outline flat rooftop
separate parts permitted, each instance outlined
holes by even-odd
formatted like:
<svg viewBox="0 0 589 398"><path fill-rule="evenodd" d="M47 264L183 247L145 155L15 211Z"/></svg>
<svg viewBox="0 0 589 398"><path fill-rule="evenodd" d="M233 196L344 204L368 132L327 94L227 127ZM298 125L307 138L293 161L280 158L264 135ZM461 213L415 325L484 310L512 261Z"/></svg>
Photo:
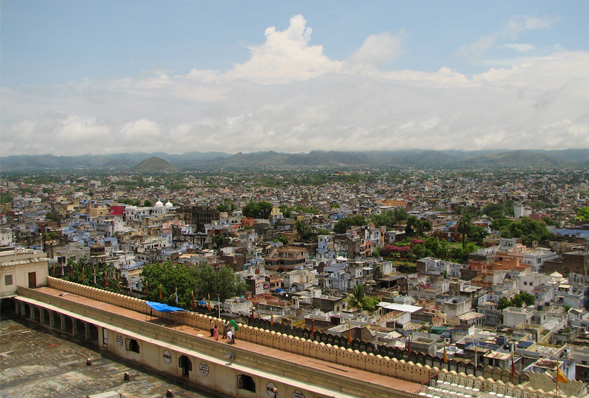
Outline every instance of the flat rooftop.
<svg viewBox="0 0 589 398"><path fill-rule="evenodd" d="M36 327L31 327L14 320L0 320L0 381L2 397L84 397L109 391L115 391L124 396L140 398L164 397L169 388L176 397L211 398L220 397L217 393L209 393L175 383L172 379L155 375L102 355L96 350L79 345L56 333ZM131 376L129 381L124 380L125 371ZM86 364L88 357L93 361L91 367Z"/></svg>
<svg viewBox="0 0 589 398"><path fill-rule="evenodd" d="M286 362L309 367L311 372L315 369L345 377L364 381L416 394L421 391L421 384L377 374L318 359L307 357L239 339L239 332L237 332L235 345L242 349L273 358L279 358ZM227 344L224 340L215 341L208 330L200 329L187 325L170 322L164 319L124 308L78 295L47 287L42 287L35 290L61 299L78 303L83 305L134 319L138 321L155 323L164 325L168 328L191 335L196 338L209 340L209 344L218 344L223 345Z"/></svg>

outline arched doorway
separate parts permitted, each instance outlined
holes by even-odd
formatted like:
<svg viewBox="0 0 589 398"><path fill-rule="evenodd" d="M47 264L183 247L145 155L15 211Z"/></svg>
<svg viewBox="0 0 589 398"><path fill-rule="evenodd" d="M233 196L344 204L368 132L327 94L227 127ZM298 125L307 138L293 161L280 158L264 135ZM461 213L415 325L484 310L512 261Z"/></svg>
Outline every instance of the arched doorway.
<svg viewBox="0 0 589 398"><path fill-rule="evenodd" d="M187 356L183 355L179 357L179 366L182 370L182 376L185 377L189 377L189 372L192 371L192 361Z"/></svg>

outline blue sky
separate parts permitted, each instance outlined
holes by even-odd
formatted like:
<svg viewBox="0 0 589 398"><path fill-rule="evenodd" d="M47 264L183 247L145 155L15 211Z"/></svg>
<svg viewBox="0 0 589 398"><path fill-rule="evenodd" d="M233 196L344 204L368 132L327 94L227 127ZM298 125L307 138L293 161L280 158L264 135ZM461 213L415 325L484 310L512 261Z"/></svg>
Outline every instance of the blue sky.
<svg viewBox="0 0 589 398"><path fill-rule="evenodd" d="M556 1L393 1L372 3L345 1L255 1L251 2L205 1L37 1L5 0L0 3L1 155L50 153L61 155L163 151L174 153L201 151L246 152L264 150L295 152L315 150L434 149L508 149L589 147L589 25L583 20L589 13L589 2Z"/></svg>

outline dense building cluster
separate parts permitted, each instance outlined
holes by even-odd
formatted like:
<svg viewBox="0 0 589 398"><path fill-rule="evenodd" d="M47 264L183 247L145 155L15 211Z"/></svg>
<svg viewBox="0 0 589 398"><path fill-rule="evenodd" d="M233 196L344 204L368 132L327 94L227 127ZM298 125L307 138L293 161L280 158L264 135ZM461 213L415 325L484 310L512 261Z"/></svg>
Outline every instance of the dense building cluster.
<svg viewBox="0 0 589 398"><path fill-rule="evenodd" d="M83 283L143 297L160 289L160 300L178 304L179 295L201 303L235 317L259 319L396 348L424 354L525 372L537 371L539 360L557 360L569 379L589 380L589 314L588 310L589 225L576 217L579 211L588 205L588 174L586 170L407 170L204 172L150 175L122 173L113 174L4 176L0 181L3 208L0 217L0 240L3 248L24 248L46 252L49 275L73 280L83 278ZM245 294L220 300L220 293L193 286L187 291L161 294L162 285L147 285L143 270L155 264L168 262L180 267L196 268L205 264L218 273L228 266L245 286ZM14 283L4 275L1 281L3 296Z"/></svg>

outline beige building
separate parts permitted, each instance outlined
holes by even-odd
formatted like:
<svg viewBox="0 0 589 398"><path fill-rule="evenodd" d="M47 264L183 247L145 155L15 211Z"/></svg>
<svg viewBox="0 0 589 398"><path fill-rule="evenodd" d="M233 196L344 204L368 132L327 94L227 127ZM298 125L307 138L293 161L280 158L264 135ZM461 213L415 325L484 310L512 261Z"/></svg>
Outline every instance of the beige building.
<svg viewBox="0 0 589 398"><path fill-rule="evenodd" d="M42 252L30 249L11 249L9 250L0 251L0 299L10 297L16 295L17 290L17 286L22 286L32 288L39 286L47 286L48 268L46 254Z"/></svg>

